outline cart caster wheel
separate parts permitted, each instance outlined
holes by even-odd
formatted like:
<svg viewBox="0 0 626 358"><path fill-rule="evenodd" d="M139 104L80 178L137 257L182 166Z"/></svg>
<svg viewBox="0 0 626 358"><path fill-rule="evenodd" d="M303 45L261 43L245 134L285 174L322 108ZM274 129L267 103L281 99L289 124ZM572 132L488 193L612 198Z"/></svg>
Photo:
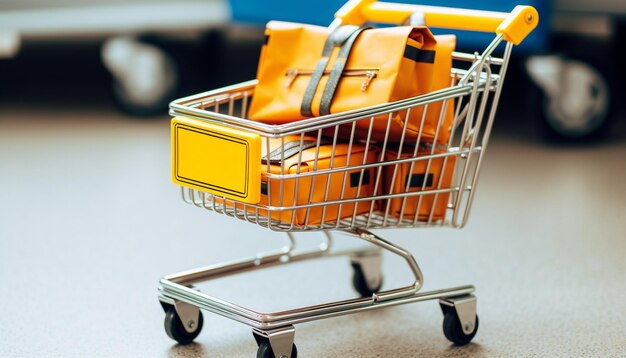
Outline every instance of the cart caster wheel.
<svg viewBox="0 0 626 358"><path fill-rule="evenodd" d="M199 334L201 332L203 325L203 319L202 312L199 313L198 321L194 331L190 333L186 331L183 323L180 318L173 306L167 309L164 322L164 327L166 332L168 336L179 343L183 345L191 343Z"/></svg>
<svg viewBox="0 0 626 358"><path fill-rule="evenodd" d="M374 283L374 287L371 286L371 281L369 284L366 278L360 265L352 263L354 271L353 278L352 282L355 289L362 297L368 297L375 293L380 291L383 282L382 277L377 280L378 282Z"/></svg>
<svg viewBox="0 0 626 358"><path fill-rule="evenodd" d="M257 358L286 358L285 356L279 357L275 357L269 341L269 339L264 339L259 345L257 352ZM295 344L293 344L292 349L291 358L297 358L297 349Z"/></svg>
<svg viewBox="0 0 626 358"><path fill-rule="evenodd" d="M444 313L443 330L444 334L447 339L456 345L459 346L467 345L473 339L477 332L479 324L478 316L476 316L476 321L475 326L471 333L467 334L464 333L459 319L457 313L455 309L449 309Z"/></svg>

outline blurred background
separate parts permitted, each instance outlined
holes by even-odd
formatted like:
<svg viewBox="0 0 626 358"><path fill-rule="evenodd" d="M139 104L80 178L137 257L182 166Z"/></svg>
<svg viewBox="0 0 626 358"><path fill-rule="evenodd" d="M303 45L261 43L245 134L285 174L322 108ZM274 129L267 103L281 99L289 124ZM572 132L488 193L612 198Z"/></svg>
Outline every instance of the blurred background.
<svg viewBox="0 0 626 358"><path fill-rule="evenodd" d="M59 104L58 98L77 100L71 107L99 98L105 106L115 105L127 114L144 117L162 115L171 99L254 77L265 23L272 19L327 25L342 0L328 0L312 2L235 0L137 1L102 1L92 0L34 1L5 1L0 4L0 72L4 85L0 87L2 104L12 105L27 96ZM516 78L505 93L521 102L509 106L525 108L538 137L582 142L612 132L623 108L620 98L624 90L618 85L625 77L622 64L626 56L623 44L626 37L626 3L614 0L585 1L579 0L530 1L540 12L541 21L538 29L516 50L511 72ZM490 39L490 34L459 33L459 49L473 51L484 47ZM471 2L474 8L509 12L514 2L482 0ZM464 6L463 1L451 0L446 6ZM419 3L441 5L440 1L425 0Z"/></svg>
<svg viewBox="0 0 626 358"><path fill-rule="evenodd" d="M180 203L178 190L170 181L168 104L172 99L254 78L265 24L270 19L328 25L343 1L228 0L4 0L0 4L0 217L0 302L5 309L0 319L0 356L163 356L176 357L253 356L255 343L246 328L223 319L205 317L205 331L192 346L177 346L164 335L156 289L159 276L252 253L280 244L279 235L214 215L208 216ZM626 77L626 2L621 0L527 0L540 11L540 27L515 50L505 84L472 221L464 231L434 230L427 235L393 230L387 236L417 253L430 285L476 283L482 327L474 343L460 351L449 346L440 331L437 307L405 307L367 314L307 325L296 337L299 350L305 356L486 356L626 356L626 328L623 278L626 273L626 186L626 110L623 84ZM286 281L307 271L308 277L286 291L309 293L309 302L288 298L287 303L316 303L320 300L351 297L348 264L331 263L318 272L313 266L256 276L256 280L220 281L215 289L254 305L256 293L269 291L267 280ZM510 12L516 1L409 1L405 2ZM460 51L481 51L492 35L458 33ZM407 278L407 274L385 277L390 286ZM392 260L384 266L388 271L402 270L402 265ZM271 306L285 296L277 295L259 301ZM346 275L346 282L327 283L328 277Z"/></svg>

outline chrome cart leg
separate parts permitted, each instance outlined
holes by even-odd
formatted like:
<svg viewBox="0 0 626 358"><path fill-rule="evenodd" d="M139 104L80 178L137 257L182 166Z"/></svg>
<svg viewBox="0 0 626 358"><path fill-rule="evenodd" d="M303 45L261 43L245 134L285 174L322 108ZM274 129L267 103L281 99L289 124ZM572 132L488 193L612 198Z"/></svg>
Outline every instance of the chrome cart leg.
<svg viewBox="0 0 626 358"><path fill-rule="evenodd" d="M446 338L456 345L463 345L467 344L472 340L476 333L478 328L477 305L476 297L471 294L461 296L446 298L441 298L439 301L444 317L443 329Z"/></svg>
<svg viewBox="0 0 626 358"><path fill-rule="evenodd" d="M295 333L295 329L293 325L289 325L289 326L268 330L253 329L253 334L258 346L257 358L297 358L297 349L294 343Z"/></svg>

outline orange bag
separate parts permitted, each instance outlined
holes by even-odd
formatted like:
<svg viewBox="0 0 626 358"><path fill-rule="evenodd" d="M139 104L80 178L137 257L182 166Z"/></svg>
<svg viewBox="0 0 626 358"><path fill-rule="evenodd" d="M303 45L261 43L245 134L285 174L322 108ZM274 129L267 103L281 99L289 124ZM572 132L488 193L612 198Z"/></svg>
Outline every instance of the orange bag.
<svg viewBox="0 0 626 358"><path fill-rule="evenodd" d="M433 70L433 74L430 92L447 88L453 85L451 76L452 62L452 53L455 49L456 45L456 35L436 35L437 47ZM429 104L426 110L423 132L427 134L426 139L430 139L428 133L435 135L440 118L441 120L439 131L436 142L445 145L449 140L452 123L454 118L455 104L454 99L450 99L445 101L439 101ZM417 111L422 115L422 110ZM444 111L443 116L440 111Z"/></svg>
<svg viewBox="0 0 626 358"><path fill-rule="evenodd" d="M372 168L364 170L357 169L321 175L289 178L268 178L268 158L264 156L262 165L260 206L285 207L345 199L370 197L374 195L375 172ZM320 145L316 163L315 161L317 149L316 144L317 138L305 136L301 147L299 134L285 138L283 147L281 149L281 139L270 139L270 149L267 149L266 141L262 142L262 154L270 153L269 164L269 172L273 174L290 174L307 173L331 168L332 144L328 145L324 144ZM373 201L363 201L356 203L343 203L339 211L340 204L327 205L324 210L322 206L292 210L271 211L270 217L287 224L292 222L296 225L319 225L322 221L329 222L352 216L356 207L356 215L369 212ZM366 155L364 145L353 144L351 148L349 166L372 163L378 160L378 153L370 146ZM332 161L332 168L345 168L348 160L349 144L336 144ZM284 172L281 173L281 150L284 157ZM268 210L259 209L259 215L268 216ZM248 211L253 213L257 210L251 207ZM268 194L271 194L271 203L268 203ZM344 188L343 197L340 191ZM375 201L373 209L377 209Z"/></svg>
<svg viewBox="0 0 626 358"><path fill-rule="evenodd" d="M399 100L427 93L450 86L451 54L455 46L455 36L434 37L426 27L414 27L406 26L364 30L356 36L346 58L342 57L342 46L335 46L329 58L321 56L331 32L328 28L309 25L271 21L266 27L267 43L262 49L257 76L258 81L249 111L249 119L274 124L286 123L324 114L324 102L328 103L327 86L333 77L333 68L343 60L345 64L330 100L329 113L336 113ZM303 102L316 68L322 63L320 59L328 62L310 100L310 113L303 113ZM434 107L429 107L423 127L422 138L433 140L440 114ZM411 110L405 135L409 138L417 136L423 112L423 106ZM394 136L391 140L399 140L406 117L406 111L400 111L393 114L390 129ZM454 106L448 106L441 131L437 139L439 143L447 142ZM382 139L387 125L388 115L379 115L374 122L373 139ZM362 132L369 128L368 120L357 121L357 129Z"/></svg>
<svg viewBox="0 0 626 358"><path fill-rule="evenodd" d="M448 156L447 160L443 157L431 159L427 175L426 170L429 160L418 160L397 165L391 165L385 166L384 175L385 188L384 194L394 194L412 192L418 192L423 190L450 189L456 161L456 156ZM446 193L418 195L391 199L386 202L389 207L389 214L397 218L414 220L419 205L418 221L428 221L432 210L432 220L436 221L444 218L450 194ZM397 152L390 151L386 153L385 160L394 160L412 157L412 151L409 155L404 153L398 158ZM431 154L430 150L419 150L417 157Z"/></svg>

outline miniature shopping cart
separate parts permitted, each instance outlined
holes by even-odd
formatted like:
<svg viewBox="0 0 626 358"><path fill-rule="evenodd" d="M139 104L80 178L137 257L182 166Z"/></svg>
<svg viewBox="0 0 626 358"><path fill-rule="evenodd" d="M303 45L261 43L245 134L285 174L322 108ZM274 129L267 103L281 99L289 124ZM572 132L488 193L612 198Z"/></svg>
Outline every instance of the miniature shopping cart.
<svg viewBox="0 0 626 358"><path fill-rule="evenodd" d="M510 14L353 0L339 11L331 27L366 19L373 22L399 23L416 14L429 26L496 33L496 37L482 53L453 53L454 64L448 88L395 102L278 125L264 124L246 119L257 81L250 81L176 100L171 104L172 128L173 180L180 185L183 200L197 207L286 233L291 243L279 251L258 254L252 258L205 267L167 276L160 280L159 299L166 313L165 328L168 335L181 344L189 343L198 336L204 324L200 308L251 326L258 345L257 357L297 357L294 324L401 304L438 299L444 315L443 331L446 337L457 346L469 343L477 332L478 324L474 286L464 286L422 293L423 276L415 259L408 251L371 233L370 229L433 227L463 227L468 219L482 161L488 141L513 44L519 44L537 24L538 17L534 7L518 6ZM361 298L271 313L262 313L204 294L192 284L228 275L305 260L349 254L354 271L353 283ZM443 143L437 140L442 134L437 128L434 140L427 141L418 133L417 138L402 134L391 139L390 130L372 136L374 120L419 110L423 118L434 111L439 115L439 127L450 106L454 115L449 138ZM383 249L404 258L416 279L411 285L382 291L381 257ZM333 233L348 233L371 244L366 249L338 252L333 246ZM316 231L322 234L323 242L317 250L300 250L296 248L295 232ZM492 54L504 40L506 44L501 58ZM360 155L356 161L349 158L355 151L358 146ZM303 153L305 149L314 154L305 161ZM421 168L421 175L412 176L416 168ZM337 159L342 150L348 158ZM350 186L357 194L347 195ZM287 146L298 150L288 154ZM280 151L270 149L278 143ZM364 135L355 135L358 127Z"/></svg>

